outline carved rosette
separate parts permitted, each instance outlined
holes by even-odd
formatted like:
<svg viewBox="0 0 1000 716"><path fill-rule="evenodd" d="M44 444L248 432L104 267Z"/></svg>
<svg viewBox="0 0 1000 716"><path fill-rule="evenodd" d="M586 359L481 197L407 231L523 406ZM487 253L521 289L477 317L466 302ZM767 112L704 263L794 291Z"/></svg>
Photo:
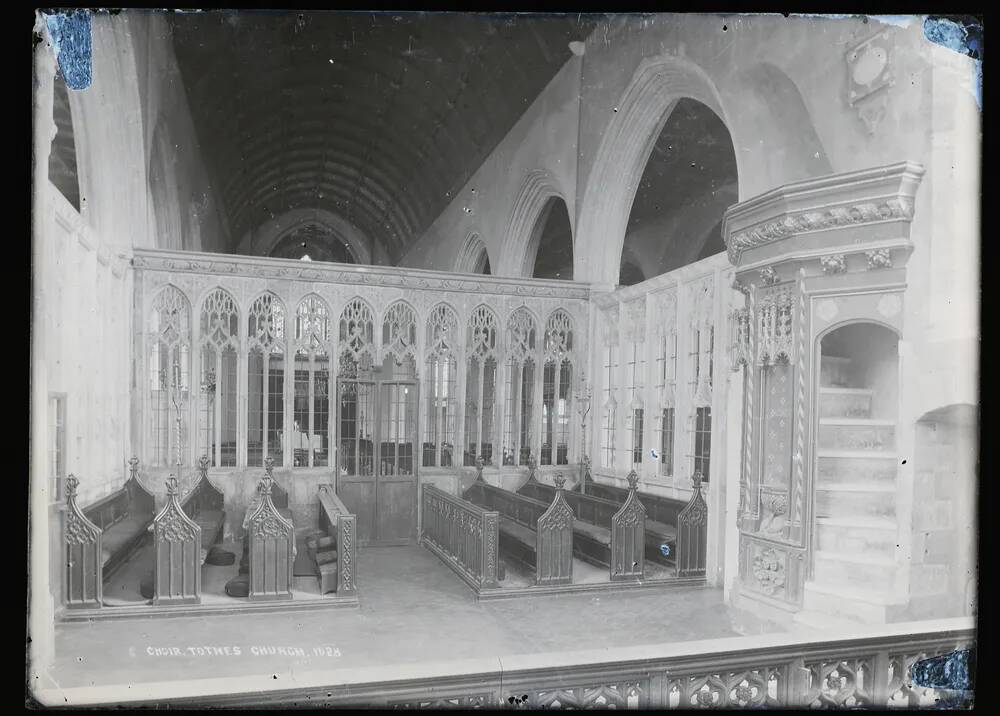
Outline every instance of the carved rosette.
<svg viewBox="0 0 1000 716"><path fill-rule="evenodd" d="M783 590L785 582L785 566L783 556L778 554L773 548L765 548L754 557L752 565L752 574L760 591L769 595L773 595Z"/></svg>
<svg viewBox="0 0 1000 716"><path fill-rule="evenodd" d="M865 252L868 270L873 270L888 269L892 268L892 261L889 249L876 249Z"/></svg>
<svg viewBox="0 0 1000 716"><path fill-rule="evenodd" d="M833 254L820 257L820 263L824 274L831 275L844 273L847 271L845 254Z"/></svg>

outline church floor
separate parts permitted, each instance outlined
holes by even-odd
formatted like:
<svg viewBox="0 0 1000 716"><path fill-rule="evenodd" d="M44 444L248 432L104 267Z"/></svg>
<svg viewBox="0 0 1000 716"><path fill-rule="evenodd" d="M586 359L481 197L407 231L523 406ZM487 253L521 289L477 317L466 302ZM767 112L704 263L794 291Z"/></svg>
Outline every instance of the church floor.
<svg viewBox="0 0 1000 716"><path fill-rule="evenodd" d="M360 608L269 614L240 614L57 624L56 653L53 674L59 687L130 685L167 680L185 680L262 674L274 679L297 672L479 658L721 638L783 630L779 626L757 622L724 606L721 589L687 588L637 590L612 593L527 597L477 603L471 590L426 548L414 546L358 550Z"/></svg>

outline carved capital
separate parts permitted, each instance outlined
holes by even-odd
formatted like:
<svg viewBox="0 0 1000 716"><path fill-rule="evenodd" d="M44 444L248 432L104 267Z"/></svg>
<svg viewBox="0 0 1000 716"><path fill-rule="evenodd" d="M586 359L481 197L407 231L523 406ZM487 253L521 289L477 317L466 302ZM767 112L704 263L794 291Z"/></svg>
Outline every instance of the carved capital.
<svg viewBox="0 0 1000 716"><path fill-rule="evenodd" d="M779 279L777 273L773 267L767 266L760 271L760 277L763 285L770 286L778 283Z"/></svg>
<svg viewBox="0 0 1000 716"><path fill-rule="evenodd" d="M846 260L844 254L833 254L820 257L820 262L824 273L828 275L846 273Z"/></svg>
<svg viewBox="0 0 1000 716"><path fill-rule="evenodd" d="M877 249L865 252L868 270L875 270L892 268L892 261L889 249Z"/></svg>

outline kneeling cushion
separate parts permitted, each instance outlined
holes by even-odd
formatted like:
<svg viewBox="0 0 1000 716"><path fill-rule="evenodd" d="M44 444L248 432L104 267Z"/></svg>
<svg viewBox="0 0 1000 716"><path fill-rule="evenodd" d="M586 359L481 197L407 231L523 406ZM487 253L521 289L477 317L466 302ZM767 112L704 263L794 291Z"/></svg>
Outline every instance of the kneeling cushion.
<svg viewBox="0 0 1000 716"><path fill-rule="evenodd" d="M236 557L234 553L220 548L214 545L209 551L205 561L207 565L216 566L228 566L234 564Z"/></svg>
<svg viewBox="0 0 1000 716"><path fill-rule="evenodd" d="M154 596L154 573L150 573L140 580L139 589L141 596L146 599L152 599Z"/></svg>
<svg viewBox="0 0 1000 716"><path fill-rule="evenodd" d="M228 582L225 587L226 594L231 597L239 598L248 596L249 590L249 575L239 575Z"/></svg>

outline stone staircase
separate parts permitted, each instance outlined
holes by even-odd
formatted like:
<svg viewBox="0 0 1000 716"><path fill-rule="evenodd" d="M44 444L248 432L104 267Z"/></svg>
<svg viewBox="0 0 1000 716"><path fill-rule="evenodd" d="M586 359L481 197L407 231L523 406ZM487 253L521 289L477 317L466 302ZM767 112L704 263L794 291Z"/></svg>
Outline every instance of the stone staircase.
<svg viewBox="0 0 1000 716"><path fill-rule="evenodd" d="M895 439L895 421L872 418L872 388L852 385L849 359L823 356L819 396L820 420L818 428L813 578L805 583L803 609L795 617L797 622L819 628L857 627L858 623L886 623L902 613L906 603L892 598L896 569L897 532L896 507L897 457Z"/></svg>

